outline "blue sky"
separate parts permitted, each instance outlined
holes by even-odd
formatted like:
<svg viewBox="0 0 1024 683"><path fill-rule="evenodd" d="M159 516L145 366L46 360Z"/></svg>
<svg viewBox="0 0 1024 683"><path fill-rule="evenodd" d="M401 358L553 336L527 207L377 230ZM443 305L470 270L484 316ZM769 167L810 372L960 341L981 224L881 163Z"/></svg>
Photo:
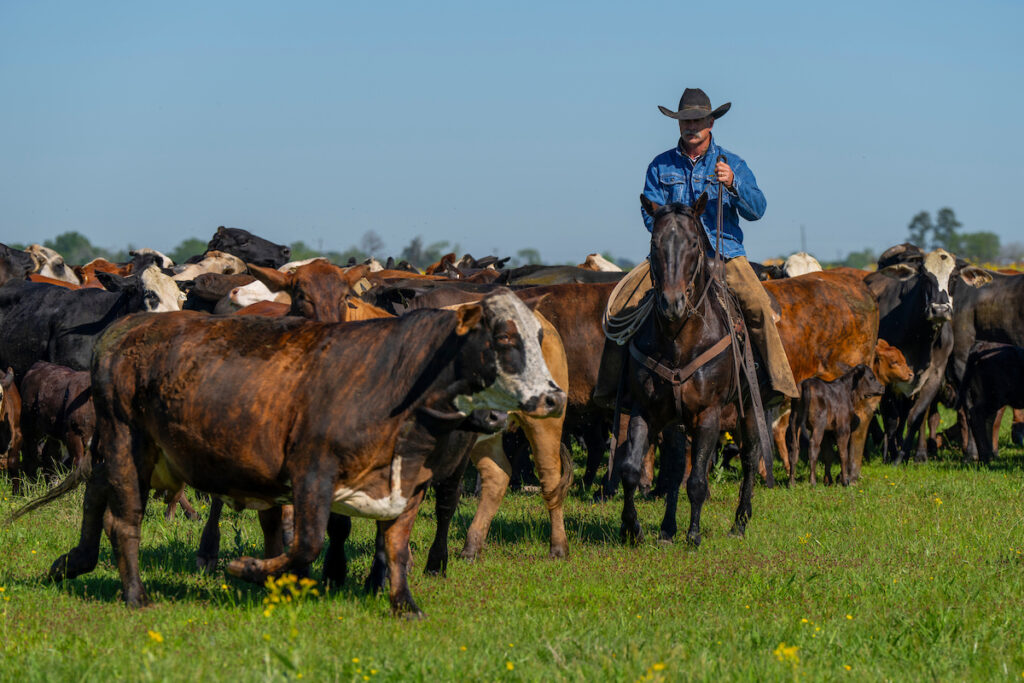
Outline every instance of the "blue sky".
<svg viewBox="0 0 1024 683"><path fill-rule="evenodd" d="M676 144L676 123L657 112L658 104L675 107L683 87L703 87L715 105L732 100L733 108L714 128L719 143L746 158L769 202L764 219L744 226L749 254L759 259L796 251L804 225L808 249L821 258L900 243L915 212L951 206L968 231L991 230L1007 242L1024 240L1014 197L1021 191L1024 107L1023 3L1019 2L730 2L438 3L264 2L66 3L44 1L0 4L0 242L40 241L76 229L101 246L171 248L187 237L207 239L220 224L246 228L275 241L344 249L374 229L394 254L418 234L428 243L445 239L476 255L535 247L551 262L570 261L597 250L637 259L648 250L637 201L650 158Z"/></svg>

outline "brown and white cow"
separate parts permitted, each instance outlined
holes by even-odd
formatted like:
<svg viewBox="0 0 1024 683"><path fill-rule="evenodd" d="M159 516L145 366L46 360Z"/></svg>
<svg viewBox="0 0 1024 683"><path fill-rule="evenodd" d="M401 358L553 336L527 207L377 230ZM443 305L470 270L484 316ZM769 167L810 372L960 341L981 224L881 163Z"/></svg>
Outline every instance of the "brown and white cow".
<svg viewBox="0 0 1024 683"><path fill-rule="evenodd" d="M20 426L21 404L20 396L16 384L13 370L10 367L0 381L0 470L9 469L16 464L21 447L21 430Z"/></svg>
<svg viewBox="0 0 1024 683"><path fill-rule="evenodd" d="M66 265L63 256L53 249L37 244L31 244L25 249L32 257L35 264L34 272L42 276L76 285L81 284L80 280L71 268Z"/></svg>
<svg viewBox="0 0 1024 683"><path fill-rule="evenodd" d="M565 395L555 384L540 352L540 325L527 307L509 291L499 291L460 311L418 311L406 316L355 323L316 323L292 317L275 319L246 316L207 316L189 311L170 315L136 315L114 324L98 343L91 372L98 424L95 449L102 459L86 487L80 545L56 561L49 574L55 579L70 578L95 568L104 511L109 500L125 602L136 607L148 603L138 568L139 531L148 488L172 488L184 482L247 507L264 508L295 501L295 541L288 552L263 560L242 557L229 565L229 572L256 583L285 572L304 572L321 551L331 511L383 520L393 612L420 614L408 588L409 532L428 483L455 466L444 447L446 435L458 429L472 409L520 409L537 416L556 415L564 409ZM281 407L267 401L268 395L288 395L289 401Z"/></svg>

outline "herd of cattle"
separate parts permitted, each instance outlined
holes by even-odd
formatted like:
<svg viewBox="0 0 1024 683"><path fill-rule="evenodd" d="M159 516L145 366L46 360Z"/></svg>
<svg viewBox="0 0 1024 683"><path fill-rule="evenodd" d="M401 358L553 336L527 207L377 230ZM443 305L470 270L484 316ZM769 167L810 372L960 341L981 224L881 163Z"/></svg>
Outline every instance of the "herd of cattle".
<svg viewBox="0 0 1024 683"><path fill-rule="evenodd" d="M421 273L405 264L368 262L340 267L321 259L289 263L290 250L241 230L221 227L201 254L178 266L156 250L136 250L130 263L65 264L58 253L35 244L23 251L0 245L0 436L0 463L18 492L24 479L71 467L71 474L15 517L86 484L80 544L53 563L51 579L71 578L94 569L104 531L116 550L125 602L138 606L148 601L137 568L140 527L150 491L164 492L170 515L178 503L192 515L184 484L215 496L196 559L203 569L217 566L221 505L258 509L265 540L265 557L232 560L227 571L252 582L285 572L305 573L327 544L323 579L338 585L347 576L344 546L354 515L378 520L377 546L367 588L389 590L395 613L420 614L408 588L409 532L428 485L436 490L438 529L425 564L428 573L447 570L447 534L470 460L479 471L480 501L461 556L478 555L514 470L503 444L528 441L551 522L550 554L562 558L568 553L562 508L572 477L569 443L577 438L587 455L583 486L593 486L607 454L614 411L591 400L606 343L601 316L622 272L594 254L582 265L504 268L505 260L446 257ZM926 460L931 438L959 438L967 460L991 461L1003 408L1024 409L1024 275L983 270L944 252L902 244L885 251L874 271L823 270L807 254L794 255L783 267L757 268L780 313L779 330L803 396L770 413L776 451L793 485L800 446L807 444L811 484L822 444L826 482L831 481L831 441L837 446L842 484L858 477L867 439L874 438L886 461ZM959 409L960 427L937 437L937 402ZM644 466L644 485L655 488L653 447ZM612 494L617 477L609 470L597 495ZM1014 439L1024 438L1024 418L1015 411ZM687 438L667 428L662 439ZM662 535L674 535L674 519Z"/></svg>

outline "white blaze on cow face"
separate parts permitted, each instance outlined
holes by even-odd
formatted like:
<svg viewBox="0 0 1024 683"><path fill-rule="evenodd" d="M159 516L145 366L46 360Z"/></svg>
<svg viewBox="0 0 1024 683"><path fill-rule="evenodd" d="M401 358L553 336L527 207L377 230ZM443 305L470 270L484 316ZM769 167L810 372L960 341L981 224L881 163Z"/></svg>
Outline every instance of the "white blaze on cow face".
<svg viewBox="0 0 1024 683"><path fill-rule="evenodd" d="M455 399L456 408L467 415L474 410L520 411L535 417L554 417L560 415L565 406L566 396L554 381L543 357L540 341L540 324L529 308L513 293L506 291L490 295L483 300L487 324L492 332L492 339L497 351L497 378L489 387L471 396L460 396ZM518 336L522 345L522 362L511 363L504 361L500 345L506 341L501 339L503 335Z"/></svg>
<svg viewBox="0 0 1024 683"><path fill-rule="evenodd" d="M274 301L280 303L291 304L291 297L287 292L283 291L274 292L270 290L268 286L259 280L257 280L244 286L235 288L230 292L229 297L230 302L235 306L241 308L264 301Z"/></svg>
<svg viewBox="0 0 1024 683"><path fill-rule="evenodd" d="M144 291L145 309L151 312L168 312L181 310L186 296L178 287L176 282L169 277L163 274L157 266L151 265L142 272L139 277Z"/></svg>
<svg viewBox="0 0 1024 683"><path fill-rule="evenodd" d="M373 519L384 520L397 518L405 509L409 500L402 494L401 485L401 457L393 457L391 465L390 480L390 494L380 499L373 498L363 491L339 485L335 490L331 508L332 512L353 516L367 517Z"/></svg>
<svg viewBox="0 0 1024 683"><path fill-rule="evenodd" d="M924 269L936 278L940 294L938 304L949 303L950 312L952 308L952 297L949 290L950 278L956 266L954 255L940 248L928 253L924 260Z"/></svg>

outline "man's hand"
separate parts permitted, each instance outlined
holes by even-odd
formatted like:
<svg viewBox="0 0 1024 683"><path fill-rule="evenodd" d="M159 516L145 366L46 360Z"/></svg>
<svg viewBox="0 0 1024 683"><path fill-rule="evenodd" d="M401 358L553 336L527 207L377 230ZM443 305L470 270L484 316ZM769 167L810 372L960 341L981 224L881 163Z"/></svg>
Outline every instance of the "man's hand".
<svg viewBox="0 0 1024 683"><path fill-rule="evenodd" d="M715 167L715 171L718 182L725 186L728 189L732 189L735 175L729 165L723 161L719 161Z"/></svg>

